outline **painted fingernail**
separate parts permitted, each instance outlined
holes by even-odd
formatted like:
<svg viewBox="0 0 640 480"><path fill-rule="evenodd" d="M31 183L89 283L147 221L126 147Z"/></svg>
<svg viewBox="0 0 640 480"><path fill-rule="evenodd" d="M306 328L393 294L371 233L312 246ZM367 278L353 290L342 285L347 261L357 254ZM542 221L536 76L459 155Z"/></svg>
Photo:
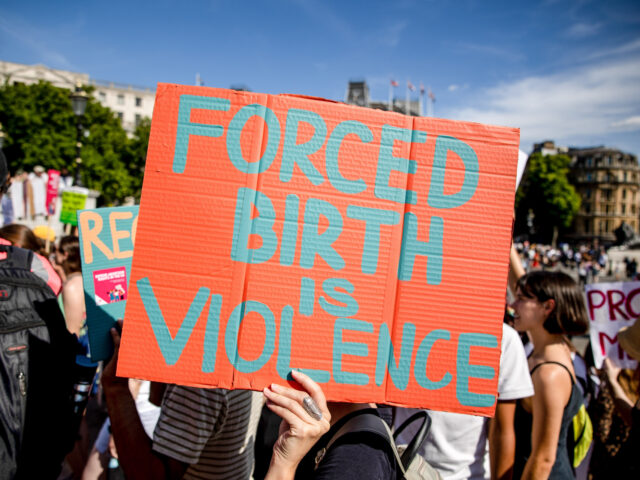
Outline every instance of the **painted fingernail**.
<svg viewBox="0 0 640 480"><path fill-rule="evenodd" d="M322 413L316 403L310 396L306 396L303 400L303 405L305 409L314 419L318 420L322 420Z"/></svg>

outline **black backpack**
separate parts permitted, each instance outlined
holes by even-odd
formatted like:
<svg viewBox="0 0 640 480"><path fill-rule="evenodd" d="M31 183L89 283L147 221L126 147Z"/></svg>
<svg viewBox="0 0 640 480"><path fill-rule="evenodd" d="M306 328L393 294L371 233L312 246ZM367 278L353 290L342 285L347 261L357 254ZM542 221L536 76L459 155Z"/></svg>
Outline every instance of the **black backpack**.
<svg viewBox="0 0 640 480"><path fill-rule="evenodd" d="M72 449L77 433L73 410L73 395L76 353L78 348L75 336L67 331L65 321L54 294L47 284L30 270L34 252L15 247L0 245L0 262L0 479L37 478L57 478L64 456Z"/></svg>
<svg viewBox="0 0 640 480"><path fill-rule="evenodd" d="M400 471L398 480L441 480L440 474L419 454L420 450L428 435L431 424L431 419L425 410L418 411L410 417L393 433L383 419L376 413L375 409L363 409L356 412L329 440L326 446L316 454L316 469L326 454L339 439L348 434L356 432L374 435L383 439L388 446ZM402 431L415 422L421 422L419 430L408 445L397 445L396 440Z"/></svg>

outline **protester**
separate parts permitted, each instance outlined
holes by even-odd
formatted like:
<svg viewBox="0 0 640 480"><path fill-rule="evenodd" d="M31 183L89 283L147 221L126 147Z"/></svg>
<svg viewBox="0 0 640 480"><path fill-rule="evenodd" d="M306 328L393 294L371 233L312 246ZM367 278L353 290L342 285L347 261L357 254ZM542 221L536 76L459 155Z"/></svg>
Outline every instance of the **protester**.
<svg viewBox="0 0 640 480"><path fill-rule="evenodd" d="M640 450L640 364L633 370L619 368L611 359L605 358L600 376L602 389L592 410L596 423L594 450L591 463L591 478L595 480L613 478L640 478L640 464L637 457ZM633 358L640 361L640 322L636 321L631 327L624 327L617 333L620 346Z"/></svg>
<svg viewBox="0 0 640 480"><path fill-rule="evenodd" d="M576 382L567 335L577 335L585 333L588 328L588 321L582 293L575 281L564 273L539 271L529 273L519 278L516 290L516 299L512 306L515 312L515 329L521 332L527 332L532 341L533 349L528 361L535 392L533 397L519 401L516 407L516 460L513 478L534 479L569 479L574 478L567 445L567 437L574 416L582 406L583 398Z"/></svg>
<svg viewBox="0 0 640 480"><path fill-rule="evenodd" d="M10 225L7 225L0 228L0 237L1 237L9 241L13 245L30 250L41 255L45 255L44 247L42 243L29 227L19 224L14 224Z"/></svg>
<svg viewBox="0 0 640 480"><path fill-rule="evenodd" d="M399 468L389 444L383 437L368 431L361 430L350 432L342 436L329 447L329 442L350 419L364 412L374 413L373 404L346 403L332 402L328 404L321 389L311 378L300 372L292 371L292 378L303 387L304 391L273 384L264 390L268 407L282 418L279 437L274 446L270 467L265 478L266 480L309 479L313 480L368 479L399 479Z"/></svg>
<svg viewBox="0 0 640 480"><path fill-rule="evenodd" d="M503 328L498 386L498 401L494 418L490 421L483 417L446 412L428 411L432 421L430 433L420 453L445 479L468 479L510 478L513 469L515 450L515 433L513 429L514 413L517 400L533 395L533 387L528 373L527 362L522 343L515 330L504 323ZM417 409L395 408L393 422L395 429L414 413ZM407 444L416 433L415 427L408 427L398 438L399 444ZM488 439L490 444L491 463L487 454Z"/></svg>
<svg viewBox="0 0 640 480"><path fill-rule="evenodd" d="M12 224L0 228L0 243L10 244L22 248L33 251L34 255L31 270L37 275L45 281L56 295L60 294L62 287L62 280L54 268L44 255L44 250L40 241L27 226L16 224Z"/></svg>
<svg viewBox="0 0 640 480"><path fill-rule="evenodd" d="M48 212L46 210L46 192L48 179L48 175L45 173L45 169L39 165L34 167L34 172L28 175L31 195L30 210L32 220L37 216L47 216Z"/></svg>
<svg viewBox="0 0 640 480"><path fill-rule="evenodd" d="M81 267L79 244L78 238L74 236L65 236L60 241L55 255L56 263L62 267L65 278L62 293L62 303L68 330L76 335L81 342L86 335L86 312Z"/></svg>
<svg viewBox="0 0 640 480"><path fill-rule="evenodd" d="M19 221L26 219L25 198L27 190L26 186L27 184L27 175L23 170L19 170L11 180L11 187L9 192L15 219Z"/></svg>
<svg viewBox="0 0 640 480"><path fill-rule="evenodd" d="M51 290L35 272L42 272L40 260L28 250L6 245L4 239L0 257L0 281L3 285L3 301L0 306L0 379L0 478L56 478L61 468L63 458L74 444L72 395L74 382L73 367L75 356L75 340L65 329L64 320ZM8 171L5 157L0 150L0 195L7 192Z"/></svg>
<svg viewBox="0 0 640 480"><path fill-rule="evenodd" d="M127 479L165 478L169 479L212 478L250 479L253 467L253 443L262 406L261 393L241 390L206 389L169 385L163 397L160 415L152 440L146 435L129 388L128 379L115 376L119 348L120 334L112 328L114 343L114 354L104 369L102 379L119 462Z"/></svg>

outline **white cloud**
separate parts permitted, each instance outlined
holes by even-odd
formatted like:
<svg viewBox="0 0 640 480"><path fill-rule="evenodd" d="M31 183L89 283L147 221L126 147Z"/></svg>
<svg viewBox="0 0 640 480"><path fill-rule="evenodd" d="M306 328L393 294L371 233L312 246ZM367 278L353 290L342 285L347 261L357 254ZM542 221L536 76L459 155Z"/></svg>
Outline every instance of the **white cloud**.
<svg viewBox="0 0 640 480"><path fill-rule="evenodd" d="M635 115L637 116L632 116L619 121L614 122L611 126L615 128L619 128L625 130L633 130L640 129L640 115Z"/></svg>
<svg viewBox="0 0 640 480"><path fill-rule="evenodd" d="M505 82L481 92L476 96L473 104L446 112L449 118L493 124L513 126L521 128L521 145L527 146L546 138L553 138L560 143L573 143L585 138L605 138L610 134L635 127L640 119L640 55L631 56L627 55L616 60L604 60L584 66L544 76L532 76L509 82Z"/></svg>
<svg viewBox="0 0 640 480"><path fill-rule="evenodd" d="M594 52L589 56L589 59L592 60L600 58L603 58L640 51L640 38L639 38L632 41L622 45L610 48L601 49Z"/></svg>
<svg viewBox="0 0 640 480"><path fill-rule="evenodd" d="M570 27L566 33L568 37L577 38L583 38L595 35L599 32L602 26L602 23L575 23Z"/></svg>

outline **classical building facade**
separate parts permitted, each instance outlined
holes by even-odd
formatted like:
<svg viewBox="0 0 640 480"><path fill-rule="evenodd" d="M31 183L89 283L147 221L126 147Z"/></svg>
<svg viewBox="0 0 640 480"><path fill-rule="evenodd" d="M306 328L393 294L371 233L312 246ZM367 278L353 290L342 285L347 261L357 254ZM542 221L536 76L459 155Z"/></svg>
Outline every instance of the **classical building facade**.
<svg viewBox="0 0 640 480"><path fill-rule="evenodd" d="M573 222L573 226L567 237L577 240L587 240L598 239L603 242L615 241L614 231L624 222L631 226L636 233L640 227L640 194L640 170L637 157L619 150L602 146L586 148L571 148L556 146L551 140L534 145L534 151L546 155L565 154L571 158L570 179L581 199L581 207Z"/></svg>
<svg viewBox="0 0 640 480"><path fill-rule="evenodd" d="M95 88L93 95L102 105L109 107L120 120L124 129L129 133L133 132L137 124L145 117L151 118L155 99L155 90L93 79L88 74L50 68L43 65L29 65L0 61L0 81L11 84L18 83L31 84L40 81L45 81L62 88L73 89L77 83L84 85L90 85Z"/></svg>
<svg viewBox="0 0 640 480"><path fill-rule="evenodd" d="M594 237L606 242L615 240L614 231L624 222L630 225L636 233L639 229L639 194L640 170L637 157L613 148L594 147L592 148L570 148L567 154L572 158L571 169L571 181L582 198L581 208L574 221L574 235L581 238Z"/></svg>

